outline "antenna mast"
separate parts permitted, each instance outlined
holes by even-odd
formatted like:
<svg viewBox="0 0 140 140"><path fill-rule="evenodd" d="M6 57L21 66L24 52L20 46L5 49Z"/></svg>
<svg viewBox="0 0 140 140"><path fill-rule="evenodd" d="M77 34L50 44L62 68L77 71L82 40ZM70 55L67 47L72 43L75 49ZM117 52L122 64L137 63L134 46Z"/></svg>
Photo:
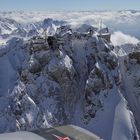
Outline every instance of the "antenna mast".
<svg viewBox="0 0 140 140"><path fill-rule="evenodd" d="M102 19L100 19L99 24L99 30L101 30L103 25L103 23Z"/></svg>

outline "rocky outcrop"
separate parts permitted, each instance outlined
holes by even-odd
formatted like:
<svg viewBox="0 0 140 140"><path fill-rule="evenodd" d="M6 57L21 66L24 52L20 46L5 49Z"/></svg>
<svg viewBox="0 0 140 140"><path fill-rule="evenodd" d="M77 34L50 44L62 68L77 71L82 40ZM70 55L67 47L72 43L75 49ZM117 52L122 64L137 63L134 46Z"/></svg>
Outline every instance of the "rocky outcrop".
<svg viewBox="0 0 140 140"><path fill-rule="evenodd" d="M27 52L29 56L23 61L22 68L19 72L19 80L11 95L10 96L10 100L13 102L10 104L10 109L16 123L14 124L16 125L14 129L21 130L27 130L39 128L48 127L51 125L58 125L68 123L70 120L74 111L73 105L76 99L74 90L75 88L74 84L75 82L74 75L75 77L75 71L72 60L65 53L58 49L54 50L49 49L44 51L42 49L34 52L30 53L29 48L33 46L29 43L26 47Z"/></svg>
<svg viewBox="0 0 140 140"><path fill-rule="evenodd" d="M140 63L140 52L131 52L133 53L129 53L129 58L131 59L135 59L139 65Z"/></svg>
<svg viewBox="0 0 140 140"><path fill-rule="evenodd" d="M86 57L91 59L89 61L92 61L92 65L91 62L90 62L89 67L91 70L89 73L88 79L87 79L85 87L85 120L89 121L90 119L95 117L97 111L99 111L104 105L104 103L103 98L108 96L108 91L114 88L114 86L118 86L119 85L121 80L120 75L118 68L119 64L117 58L117 57L113 51L112 52L112 47L113 46L109 47L111 45L105 45L100 38L98 38L97 46L95 45L94 47L92 46L95 51L89 53L88 52ZM87 47L86 51L88 51L90 48L91 47Z"/></svg>

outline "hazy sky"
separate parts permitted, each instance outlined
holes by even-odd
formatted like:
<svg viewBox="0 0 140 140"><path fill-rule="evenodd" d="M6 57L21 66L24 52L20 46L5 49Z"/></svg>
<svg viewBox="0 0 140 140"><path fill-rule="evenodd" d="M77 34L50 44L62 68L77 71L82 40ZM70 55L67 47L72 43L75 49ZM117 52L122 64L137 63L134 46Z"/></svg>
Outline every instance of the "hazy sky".
<svg viewBox="0 0 140 140"><path fill-rule="evenodd" d="M39 11L56 10L126 10L131 9L136 10L140 10L140 0L0 0L0 10L23 10L34 11L38 10Z"/></svg>

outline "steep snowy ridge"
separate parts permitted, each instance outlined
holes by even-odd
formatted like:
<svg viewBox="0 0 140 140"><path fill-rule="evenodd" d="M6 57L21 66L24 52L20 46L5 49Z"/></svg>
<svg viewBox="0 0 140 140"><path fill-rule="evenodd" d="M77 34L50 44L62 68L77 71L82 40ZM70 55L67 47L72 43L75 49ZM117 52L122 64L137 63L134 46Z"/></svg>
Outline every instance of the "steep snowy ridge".
<svg viewBox="0 0 140 140"><path fill-rule="evenodd" d="M122 76L122 92L124 96L127 100L132 111L133 111L136 122L136 125L139 133L140 128L139 119L140 112L139 111L139 78L139 63L140 57L139 48L139 44L135 45L129 44L127 45L125 45L121 46L119 50L122 50L122 47L124 51L119 58L120 64L120 69Z"/></svg>

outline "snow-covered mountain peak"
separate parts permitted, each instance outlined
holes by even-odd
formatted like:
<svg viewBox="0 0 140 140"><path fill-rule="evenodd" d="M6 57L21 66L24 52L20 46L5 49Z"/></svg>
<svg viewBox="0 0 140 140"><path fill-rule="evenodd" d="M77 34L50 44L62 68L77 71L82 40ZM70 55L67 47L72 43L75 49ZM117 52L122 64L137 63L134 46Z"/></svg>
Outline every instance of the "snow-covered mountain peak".
<svg viewBox="0 0 140 140"><path fill-rule="evenodd" d="M118 46L113 46L110 40L110 33L107 29L101 30L97 27L97 24L89 24L94 20L93 12L83 12L79 13L73 12L73 19L68 20L68 17L64 17L60 20L54 20L51 18L46 18L46 13L38 13L41 18L31 22L18 23L17 20L22 14L25 19L33 17L34 20L35 16L35 13L15 12L9 13L0 13L0 15L5 15L6 19L10 15L12 20L13 15L17 14L17 19L4 22L1 20L0 25L6 25L9 27L1 26L0 37L8 42L0 48L0 75L0 111L0 132L23 130L29 130L67 124L74 124L90 130L106 140L122 140L127 139L132 140L138 138L138 134L140 126L137 122L139 121L139 112L138 108L139 102L139 79L136 75L139 69L139 56L140 54L137 48L139 48L139 44L135 45L125 43ZM133 16L140 13L138 12L122 11L120 12L115 12L121 19L120 15ZM114 16L110 11L104 13L102 12L94 12L95 15L98 14L105 16L106 22L110 17L107 15ZM76 22L77 15L79 16L80 24L73 24L75 19ZM57 17L56 12L54 15L49 13L52 17ZM87 20L86 15L93 18ZM84 19L80 15L81 13L85 15ZM63 11L60 15L64 15Z"/></svg>

